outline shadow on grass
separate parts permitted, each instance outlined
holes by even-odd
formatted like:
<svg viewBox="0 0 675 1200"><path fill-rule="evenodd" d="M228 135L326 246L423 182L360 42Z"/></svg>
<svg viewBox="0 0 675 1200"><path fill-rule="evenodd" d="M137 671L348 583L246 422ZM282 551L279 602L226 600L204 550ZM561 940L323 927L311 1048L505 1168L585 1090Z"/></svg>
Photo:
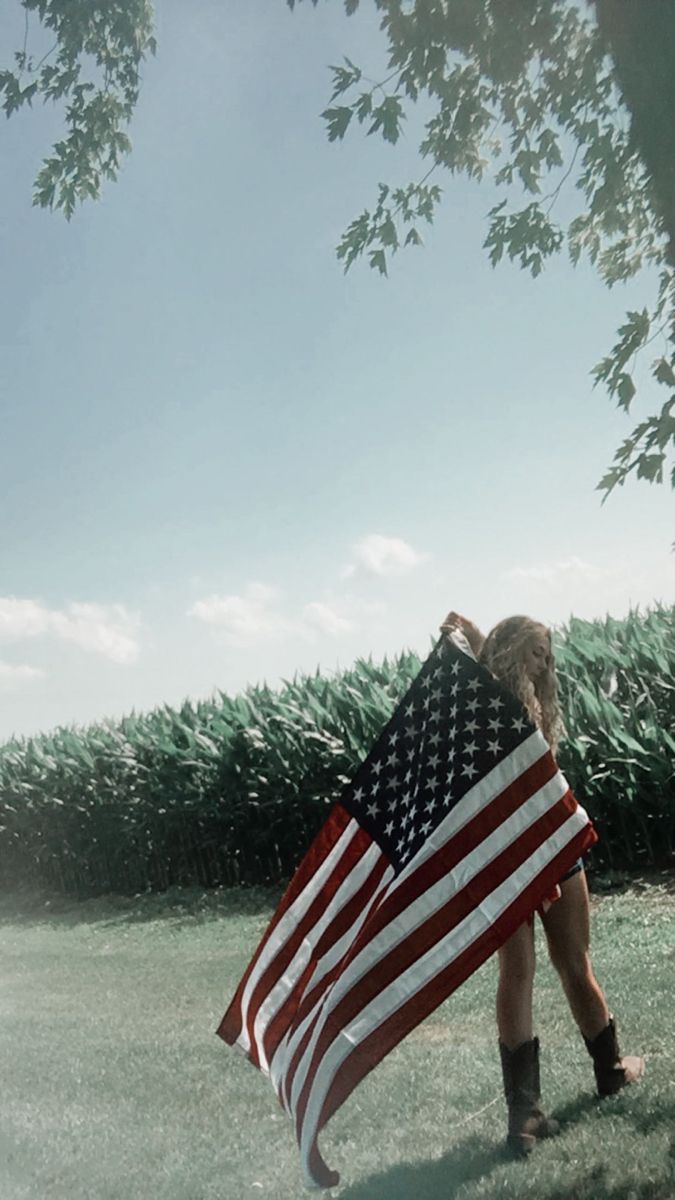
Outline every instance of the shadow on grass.
<svg viewBox="0 0 675 1200"><path fill-rule="evenodd" d="M149 893L126 896L113 894L87 899L80 899L25 889L0 895L0 924L48 925L61 928L83 923L114 925L165 920L180 924L190 924L232 916L271 916L284 891L278 887L227 888L211 889L176 887L161 893Z"/></svg>
<svg viewBox="0 0 675 1200"><path fill-rule="evenodd" d="M515 1160L503 1141L498 1144L479 1134L473 1134L437 1160L396 1165L340 1192L341 1200L453 1200L467 1185L488 1179L496 1167L510 1163L527 1170L528 1162ZM563 1186L553 1180L550 1187L541 1186L540 1200L675 1200L675 1173L669 1170L667 1178L636 1183L634 1178L619 1184L611 1184L607 1178L607 1168L601 1163L586 1172L577 1174ZM611 1111L596 1095L585 1094L555 1109L552 1115L568 1128L585 1121L592 1112L599 1117ZM637 1130L646 1134L663 1122L671 1126L675 1120L675 1103L667 1102L642 1113L629 1114ZM517 1176L501 1194L517 1196L519 1191ZM675 1167L675 1137L671 1140L669 1154ZM615 1112L623 1097L614 1097L611 1109Z"/></svg>
<svg viewBox="0 0 675 1200"><path fill-rule="evenodd" d="M469 1184L487 1179L496 1166L512 1160L503 1144L498 1147L479 1135L475 1135L438 1160L397 1166L364 1180L340 1193L341 1200L452 1200ZM675 1180L672 1175L667 1178L636 1183L634 1178L615 1185L608 1183L606 1166L599 1164L584 1173L575 1173L574 1178L561 1185L554 1181L549 1188L539 1179L539 1200L675 1200ZM515 1197L519 1195L518 1178L500 1190L500 1195ZM528 1162L520 1162L523 1171L527 1171Z"/></svg>
<svg viewBox="0 0 675 1200"><path fill-rule="evenodd" d="M503 1144L496 1148L495 1143L480 1135L472 1135L438 1160L398 1165L347 1188L340 1193L340 1200L412 1200L451 1200L458 1190L465 1185L488 1177L493 1170L507 1159L507 1153Z"/></svg>

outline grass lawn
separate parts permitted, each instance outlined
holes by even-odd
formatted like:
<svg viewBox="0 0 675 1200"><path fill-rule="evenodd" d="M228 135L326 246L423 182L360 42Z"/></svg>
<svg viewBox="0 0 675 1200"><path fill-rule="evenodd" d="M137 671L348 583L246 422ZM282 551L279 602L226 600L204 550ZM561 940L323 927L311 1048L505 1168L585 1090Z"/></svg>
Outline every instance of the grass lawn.
<svg viewBox="0 0 675 1200"><path fill-rule="evenodd" d="M297 1148L268 1082L213 1032L269 918L277 897L265 894L175 892L163 897L100 900L71 904L5 897L0 904L0 1062L0 1200L237 1200L242 1197L290 1200L303 1195ZM325 1129L320 1142L327 1162L341 1172L343 1182L331 1195L356 1200L675 1200L675 879L670 875L593 897L593 957L596 973L616 1014L623 1050L645 1054L646 1080L601 1104L594 1097L591 1063L548 961L541 926L537 928L536 1030L542 1042L542 1083L545 1106L564 1124L560 1136L537 1147L529 1162L510 1162L503 1151L505 1116L494 1017L496 964L492 959L364 1080Z"/></svg>

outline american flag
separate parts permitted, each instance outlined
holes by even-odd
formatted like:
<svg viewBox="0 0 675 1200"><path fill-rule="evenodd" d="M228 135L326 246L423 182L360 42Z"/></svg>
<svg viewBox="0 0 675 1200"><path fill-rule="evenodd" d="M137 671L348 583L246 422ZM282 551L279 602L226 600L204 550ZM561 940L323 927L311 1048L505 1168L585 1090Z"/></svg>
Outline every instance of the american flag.
<svg viewBox="0 0 675 1200"><path fill-rule="evenodd" d="M545 740L531 722L524 707L471 656L462 636L439 640L370 753L340 797L294 875L218 1029L225 1042L235 1045L270 1079L279 1101L293 1122L307 1185L333 1187L340 1179L322 1160L317 1143L319 1131L360 1081L401 1040L478 968L538 906L578 857L598 839L586 812L578 805Z"/></svg>

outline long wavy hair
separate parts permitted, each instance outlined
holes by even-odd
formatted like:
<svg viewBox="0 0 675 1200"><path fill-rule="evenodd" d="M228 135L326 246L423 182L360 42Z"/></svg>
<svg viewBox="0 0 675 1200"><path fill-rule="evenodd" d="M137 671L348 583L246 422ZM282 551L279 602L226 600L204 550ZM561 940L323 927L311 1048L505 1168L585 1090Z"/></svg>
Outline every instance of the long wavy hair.
<svg viewBox="0 0 675 1200"><path fill-rule="evenodd" d="M479 661L523 703L531 719L540 728L555 755L564 730L558 700L554 658L550 630L545 626L525 616L518 615L503 620L492 629L486 638L479 655ZM549 648L549 662L547 668L533 682L526 671L524 652L527 644L534 634L542 635L546 638Z"/></svg>

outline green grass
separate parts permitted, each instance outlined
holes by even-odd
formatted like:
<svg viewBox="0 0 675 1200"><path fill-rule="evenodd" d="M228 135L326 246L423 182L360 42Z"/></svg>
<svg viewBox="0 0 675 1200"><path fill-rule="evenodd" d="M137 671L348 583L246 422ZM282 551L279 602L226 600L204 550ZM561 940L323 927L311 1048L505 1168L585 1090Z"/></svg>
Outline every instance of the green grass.
<svg viewBox="0 0 675 1200"><path fill-rule="evenodd" d="M192 891L134 900L102 899L76 904L5 899L0 906L1 991L0 1196L4 1200L230 1200L244 1196L288 1200L303 1195L297 1148L267 1081L213 1032L271 913L275 896L263 892L202 894ZM561 1136L540 1145L527 1163L509 1161L502 1150L505 1120L494 1020L495 962L489 962L367 1077L329 1124L320 1141L327 1162L341 1171L343 1184L331 1194L349 1200L489 1200L675 1200L675 1049L673 1043L673 985L675 977L675 881L672 874L593 898L593 961L619 1025L623 1049L646 1055L645 1082L599 1104L594 1098L591 1065L545 953L541 926L537 931L536 1029L542 1042L542 1080L545 1106L564 1123Z"/></svg>

